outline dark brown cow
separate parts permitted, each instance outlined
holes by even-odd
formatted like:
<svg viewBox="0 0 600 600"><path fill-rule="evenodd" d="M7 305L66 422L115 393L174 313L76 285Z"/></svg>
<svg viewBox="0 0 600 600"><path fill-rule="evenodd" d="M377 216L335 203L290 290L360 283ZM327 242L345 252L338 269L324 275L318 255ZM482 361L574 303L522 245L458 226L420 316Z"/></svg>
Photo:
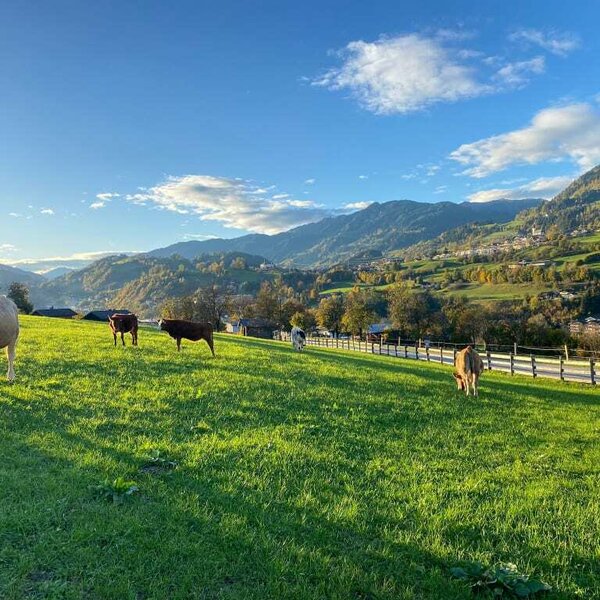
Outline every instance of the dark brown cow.
<svg viewBox="0 0 600 600"><path fill-rule="evenodd" d="M181 340L186 339L195 342L202 340L206 341L212 353L213 357L215 356L213 338L213 327L211 323L205 322L195 322L182 320L162 319L158 322L159 330L167 332L170 336L176 340L178 352L181 348Z"/></svg>
<svg viewBox="0 0 600 600"><path fill-rule="evenodd" d="M133 346L138 346L138 319L136 315L132 314L117 314L119 313L109 316L109 325L114 337L114 345L117 346L117 334L120 334L123 346L125 346L124 333L131 333Z"/></svg>
<svg viewBox="0 0 600 600"><path fill-rule="evenodd" d="M470 387L473 391L473 395L478 397L478 379L484 369L484 363L476 351L470 345L456 354L454 377L457 383L458 389L466 392L467 397L470 393Z"/></svg>

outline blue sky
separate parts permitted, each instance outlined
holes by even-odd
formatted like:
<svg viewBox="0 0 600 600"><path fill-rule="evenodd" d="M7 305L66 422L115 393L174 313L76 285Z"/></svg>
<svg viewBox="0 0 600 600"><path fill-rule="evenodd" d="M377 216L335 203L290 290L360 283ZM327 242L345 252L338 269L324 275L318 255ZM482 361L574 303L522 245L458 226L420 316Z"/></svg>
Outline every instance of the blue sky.
<svg viewBox="0 0 600 600"><path fill-rule="evenodd" d="M216 236L233 237L250 231L271 233L326 216L360 208L370 202L407 198L422 201L485 201L501 197L550 197L570 179L600 161L600 44L597 33L600 6L593 2L332 2L2 2L0 15L0 262L28 265L32 259L87 258L94 253L147 250L178 241Z"/></svg>

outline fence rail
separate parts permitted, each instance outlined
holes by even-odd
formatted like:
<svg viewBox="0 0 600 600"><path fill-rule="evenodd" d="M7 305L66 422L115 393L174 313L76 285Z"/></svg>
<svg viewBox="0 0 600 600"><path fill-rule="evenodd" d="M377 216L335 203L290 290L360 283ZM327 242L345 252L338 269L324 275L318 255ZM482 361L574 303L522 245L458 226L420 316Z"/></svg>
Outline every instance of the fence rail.
<svg viewBox="0 0 600 600"><path fill-rule="evenodd" d="M486 370L537 377L549 378L595 385L598 381L599 374L596 369L596 361L592 359L575 359L567 360L561 357L553 358L542 356L486 351L479 351L485 366ZM399 358L418 360L453 366L457 350L453 348L414 346L361 341L352 339L342 339L319 337L307 337L307 345L316 347L340 349Z"/></svg>

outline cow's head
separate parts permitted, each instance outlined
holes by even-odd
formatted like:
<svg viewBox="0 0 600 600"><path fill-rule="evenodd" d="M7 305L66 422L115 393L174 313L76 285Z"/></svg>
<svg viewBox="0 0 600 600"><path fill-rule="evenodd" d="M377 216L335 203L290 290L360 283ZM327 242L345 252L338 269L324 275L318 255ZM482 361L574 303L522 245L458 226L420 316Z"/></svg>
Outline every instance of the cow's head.
<svg viewBox="0 0 600 600"><path fill-rule="evenodd" d="M164 330L164 321L162 318L158 320L157 327L160 331Z"/></svg>
<svg viewBox="0 0 600 600"><path fill-rule="evenodd" d="M453 371L453 377L455 378L457 385L457 389L461 391L465 391L465 383L463 379L460 374L455 371L454 373Z"/></svg>

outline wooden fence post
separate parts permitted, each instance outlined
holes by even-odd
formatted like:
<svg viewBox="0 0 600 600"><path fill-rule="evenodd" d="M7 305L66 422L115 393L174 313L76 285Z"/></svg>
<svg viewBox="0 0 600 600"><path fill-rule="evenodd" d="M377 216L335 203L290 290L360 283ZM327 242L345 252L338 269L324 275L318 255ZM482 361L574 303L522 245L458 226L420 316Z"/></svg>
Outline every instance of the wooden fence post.
<svg viewBox="0 0 600 600"><path fill-rule="evenodd" d="M514 375L514 355L511 351L510 356L509 364L510 366L510 375Z"/></svg>
<svg viewBox="0 0 600 600"><path fill-rule="evenodd" d="M593 358L590 358L590 372L591 384L594 385L596 384L595 369L595 363Z"/></svg>
<svg viewBox="0 0 600 600"><path fill-rule="evenodd" d="M535 378L537 377L536 364L535 357L532 353L530 356L531 361L532 377Z"/></svg>
<svg viewBox="0 0 600 600"><path fill-rule="evenodd" d="M444 363L444 359L443 348L444 347L440 346L440 363L442 364Z"/></svg>
<svg viewBox="0 0 600 600"><path fill-rule="evenodd" d="M415 345L415 359L418 360L419 360L419 358L418 345Z"/></svg>
<svg viewBox="0 0 600 600"><path fill-rule="evenodd" d="M404 358L407 359L408 357L408 350L406 344L404 347Z"/></svg>
<svg viewBox="0 0 600 600"><path fill-rule="evenodd" d="M560 355L559 358L559 379L562 381L564 381L564 360L562 355Z"/></svg>
<svg viewBox="0 0 600 600"><path fill-rule="evenodd" d="M456 355L457 353L456 348L453 348L453 366L456 366Z"/></svg>
<svg viewBox="0 0 600 600"><path fill-rule="evenodd" d="M426 358L427 362L430 362L430 352L429 347L426 347Z"/></svg>
<svg viewBox="0 0 600 600"><path fill-rule="evenodd" d="M486 352L487 363L488 371L491 371L492 369L491 353L488 349Z"/></svg>

